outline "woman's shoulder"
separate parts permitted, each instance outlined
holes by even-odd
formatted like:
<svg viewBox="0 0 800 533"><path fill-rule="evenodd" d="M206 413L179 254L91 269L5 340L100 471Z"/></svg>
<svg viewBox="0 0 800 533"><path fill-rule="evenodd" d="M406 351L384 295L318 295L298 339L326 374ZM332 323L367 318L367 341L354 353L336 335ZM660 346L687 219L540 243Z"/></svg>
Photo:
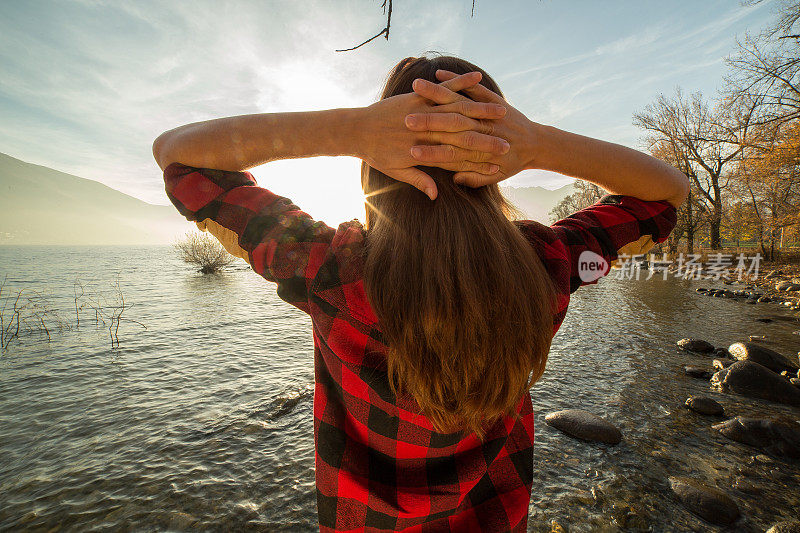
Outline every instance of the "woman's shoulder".
<svg viewBox="0 0 800 533"><path fill-rule="evenodd" d="M558 232L551 226L546 225L534 220L513 220L514 224L544 260L551 260L566 259L566 251L564 243Z"/></svg>
<svg viewBox="0 0 800 533"><path fill-rule="evenodd" d="M367 304L366 296L363 285L364 259L366 230L359 220L354 219L339 224L319 270L312 284L311 292L315 296L324 300L338 310L337 314L341 317L351 316L369 325L376 323L377 319Z"/></svg>

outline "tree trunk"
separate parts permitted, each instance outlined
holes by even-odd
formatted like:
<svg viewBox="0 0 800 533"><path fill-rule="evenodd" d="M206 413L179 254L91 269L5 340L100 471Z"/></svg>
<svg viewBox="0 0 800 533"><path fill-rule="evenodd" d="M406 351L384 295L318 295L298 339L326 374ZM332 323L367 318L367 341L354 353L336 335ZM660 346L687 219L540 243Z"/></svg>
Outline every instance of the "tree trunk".
<svg viewBox="0 0 800 533"><path fill-rule="evenodd" d="M686 205L687 219L686 229L688 254L693 254L694 250L694 237L695 227L693 217L693 204L692 191L690 186Z"/></svg>
<svg viewBox="0 0 800 533"><path fill-rule="evenodd" d="M721 237L720 233L721 217L719 212L715 207L715 211L712 215L710 222L710 247L714 250L719 250L721 247Z"/></svg>

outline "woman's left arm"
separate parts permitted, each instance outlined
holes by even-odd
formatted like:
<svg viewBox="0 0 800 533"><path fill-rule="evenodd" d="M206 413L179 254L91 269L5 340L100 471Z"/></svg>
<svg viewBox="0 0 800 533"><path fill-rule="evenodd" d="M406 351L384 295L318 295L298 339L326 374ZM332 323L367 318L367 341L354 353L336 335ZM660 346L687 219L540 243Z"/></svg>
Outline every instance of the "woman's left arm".
<svg viewBox="0 0 800 533"><path fill-rule="evenodd" d="M435 199L436 189L432 178L414 166L421 164L411 156L410 147L420 144L451 145L470 149L460 160L452 162L451 169L491 174L497 171L497 166L486 162L492 155L505 153L510 147L505 140L475 131L443 132L412 132L405 126L405 117L412 113L424 113L434 108L433 103L412 92L385 99L363 108L348 108L318 111L255 114L230 117L189 124L165 132L154 141L153 154L162 170L174 162L192 167L239 171L275 160L321 156L353 156L363 159L370 165L397 180L407 182ZM452 112L473 119L495 119L504 116L505 108L497 104L476 102L463 97L461 101L451 104ZM469 73L450 80L450 89L456 91L475 85L480 81L480 73ZM448 111L439 105L436 112Z"/></svg>

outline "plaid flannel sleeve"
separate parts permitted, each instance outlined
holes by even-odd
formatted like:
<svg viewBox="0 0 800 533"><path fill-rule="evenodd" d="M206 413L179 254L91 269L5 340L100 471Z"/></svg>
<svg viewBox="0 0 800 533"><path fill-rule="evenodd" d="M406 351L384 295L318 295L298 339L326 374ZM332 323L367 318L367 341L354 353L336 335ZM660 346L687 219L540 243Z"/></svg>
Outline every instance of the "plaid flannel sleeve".
<svg viewBox="0 0 800 533"><path fill-rule="evenodd" d="M647 253L655 244L665 241L677 223L677 209L667 201L645 201L634 197L608 194L594 204L552 224L552 228L567 250L570 267L570 293L584 285L597 282L599 278L607 275L613 263L620 255L631 256ZM591 261L600 266L600 271L592 272ZM598 256L604 260L598 262Z"/></svg>
<svg viewBox="0 0 800 533"><path fill-rule="evenodd" d="M277 294L281 299L309 313L308 293L311 282L319 269L336 231L321 222L315 221L289 200L258 186L251 173L198 168L173 163L164 170L165 190L170 201L187 220L195 222L198 228L215 236L228 252L243 259L260 275L269 281L277 283Z"/></svg>

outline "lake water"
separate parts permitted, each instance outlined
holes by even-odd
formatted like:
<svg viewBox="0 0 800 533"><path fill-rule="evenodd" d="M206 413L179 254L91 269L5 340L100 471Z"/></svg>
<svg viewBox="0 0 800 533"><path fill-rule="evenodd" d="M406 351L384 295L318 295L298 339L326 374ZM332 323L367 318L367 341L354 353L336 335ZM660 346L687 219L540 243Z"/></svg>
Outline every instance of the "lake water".
<svg viewBox="0 0 800 533"><path fill-rule="evenodd" d="M9 287L46 291L67 320L74 323L73 284L77 277L89 287L109 294L117 278L128 308L124 315L147 326L122 321L118 347L112 348L107 328L95 326L93 313L83 312L81 327L53 334L51 342L27 335L0 354L0 530L198 530L317 531L313 447L313 348L309 317L277 298L274 287L240 263L222 275L202 276L180 261L169 247L0 247L0 280L7 273ZM800 414L797 409L710 391L708 383L683 375L683 363L710 363L710 359L677 351L677 339L693 335L723 347L752 334L765 334L777 349L791 355L800 349L799 325L781 319L765 325L754 318L789 316L774 304L749 305L694 293L697 282L657 279L634 281L608 278L574 294L568 315L554 341L545 375L531 391L536 418L535 473L528 530L548 532L553 518L572 531L707 531L713 528L685 510L671 494L666 477L673 474L694 477L726 490L738 503L745 517L739 530L764 531L774 520L796 518L800 497L800 467L785 462L751 463L758 451L725 439L709 427L720 419L698 416L681 407L688 394L709 394L719 399L730 415ZM625 438L617 447L578 442L545 425L544 415L563 408L586 408L619 425ZM733 487L743 477L753 486L746 492Z"/></svg>

